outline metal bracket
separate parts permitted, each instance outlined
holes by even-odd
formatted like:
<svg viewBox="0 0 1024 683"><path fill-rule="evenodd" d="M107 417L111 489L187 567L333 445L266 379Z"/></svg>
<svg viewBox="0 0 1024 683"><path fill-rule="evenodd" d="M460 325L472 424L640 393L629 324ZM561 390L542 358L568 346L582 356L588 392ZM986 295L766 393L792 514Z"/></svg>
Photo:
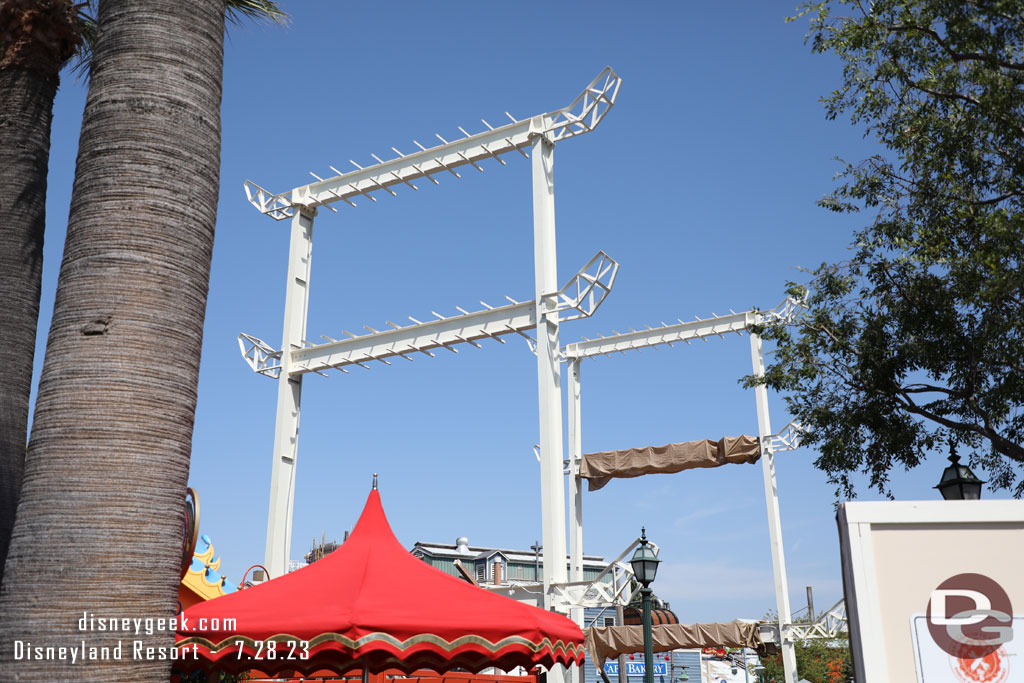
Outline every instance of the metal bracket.
<svg viewBox="0 0 1024 683"><path fill-rule="evenodd" d="M777 433L766 438L770 440L772 451L777 452L794 450L800 447L800 438L802 431L802 427L800 423L795 421L791 421Z"/></svg>
<svg viewBox="0 0 1024 683"><path fill-rule="evenodd" d="M559 317L560 322L569 321L591 316L603 302L612 288L620 265L603 251L598 251L557 293L556 311L574 310L576 313Z"/></svg>
<svg viewBox="0 0 1024 683"><path fill-rule="evenodd" d="M274 349L261 339L241 332L238 339L241 353L245 360L255 372L273 378L278 378L281 371L281 351Z"/></svg>
<svg viewBox="0 0 1024 683"><path fill-rule="evenodd" d="M774 308L760 312L763 322L770 324L788 325L794 323L799 315L806 309L807 294L805 293L802 297L798 297L789 296Z"/></svg>

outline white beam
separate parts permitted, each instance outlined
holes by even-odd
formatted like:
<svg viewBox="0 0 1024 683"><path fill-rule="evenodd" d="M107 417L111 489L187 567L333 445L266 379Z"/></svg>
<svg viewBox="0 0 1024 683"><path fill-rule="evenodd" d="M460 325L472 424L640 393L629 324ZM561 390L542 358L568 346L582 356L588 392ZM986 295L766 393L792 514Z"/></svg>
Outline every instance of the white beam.
<svg viewBox="0 0 1024 683"><path fill-rule="evenodd" d="M313 207L341 201L354 205L353 200L362 197L373 198L373 194L382 191L393 193L392 186L411 184L425 176L434 182L432 176L448 172L459 178L456 168L471 165L480 170L479 162L495 159L504 164L500 157L510 152L519 151L531 146L533 136L544 135L552 142L588 132L596 127L614 104L622 80L607 66L577 97L570 105L544 115L518 121L473 135L426 149L422 148L414 153L405 155L393 148L399 157L363 168L351 162L358 169L345 173L337 172L336 176L294 188L289 192L274 194L247 180L245 189L250 202L263 213L279 221L290 217L297 205Z"/></svg>
<svg viewBox="0 0 1024 683"><path fill-rule="evenodd" d="M623 352L665 344L670 346L678 342L688 343L692 340L701 339L733 333L740 334L745 333L758 314L762 322L775 323L789 323L802 311L803 301L788 296L777 307L764 311L753 309L741 312L684 322L680 320L675 325L662 323L660 327L648 327L644 330L621 333L616 332L612 335L570 344L563 349L563 356L569 360Z"/></svg>
<svg viewBox="0 0 1024 683"><path fill-rule="evenodd" d="M732 333L743 334L751 320L751 311L710 318L625 333L572 343L565 347L564 354L568 359L585 358L666 344L670 345L679 342L687 343L692 340Z"/></svg>
<svg viewBox="0 0 1024 683"><path fill-rule="evenodd" d="M372 333L364 335L347 334L350 339L336 340L329 338L327 344L309 345L290 350L292 377L312 372L321 374L328 369L340 369L352 364L364 366L369 361L388 362L388 358L401 356L411 360L410 354L422 353L432 357L431 350L444 347L455 352L454 346L465 343L476 346L488 338L504 343L500 336L513 333L519 334L534 342L525 332L537 325L537 301L519 302L496 308L481 302L487 309L472 313L459 309L462 314L448 317L433 313L437 320L422 322L410 318L415 324L404 327L388 322L391 329L380 331L364 325ZM568 321L591 316L600 306L612 289L619 264L600 250L557 292L549 296L550 313L560 321ZM240 350L244 359L256 373L275 378L280 376L282 352L274 349L260 339L242 332L239 336Z"/></svg>
<svg viewBox="0 0 1024 683"><path fill-rule="evenodd" d="M364 364L371 361L380 361L402 355L422 353L463 343L473 343L514 333L522 333L535 327L537 323L536 304L533 300L504 306L372 333L292 351L292 375L297 375L355 364Z"/></svg>

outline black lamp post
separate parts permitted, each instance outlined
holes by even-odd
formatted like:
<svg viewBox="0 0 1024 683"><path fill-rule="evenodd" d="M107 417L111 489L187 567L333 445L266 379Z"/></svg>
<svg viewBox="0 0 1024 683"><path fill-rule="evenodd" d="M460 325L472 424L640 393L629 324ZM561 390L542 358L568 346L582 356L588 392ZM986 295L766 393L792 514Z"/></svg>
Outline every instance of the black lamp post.
<svg viewBox="0 0 1024 683"><path fill-rule="evenodd" d="M984 482L977 478L968 466L960 464L959 457L956 453L954 444L950 443L951 454L948 459L951 464L943 472L939 483L935 488L941 492L945 500L976 500L980 499L982 485Z"/></svg>
<svg viewBox="0 0 1024 683"><path fill-rule="evenodd" d="M653 650L651 608L651 596L652 592L649 586L655 578L659 561L657 554L646 539L645 528L642 528L641 544L636 550L630 562L635 577L641 585L643 634L644 638L644 651L645 683L653 683Z"/></svg>

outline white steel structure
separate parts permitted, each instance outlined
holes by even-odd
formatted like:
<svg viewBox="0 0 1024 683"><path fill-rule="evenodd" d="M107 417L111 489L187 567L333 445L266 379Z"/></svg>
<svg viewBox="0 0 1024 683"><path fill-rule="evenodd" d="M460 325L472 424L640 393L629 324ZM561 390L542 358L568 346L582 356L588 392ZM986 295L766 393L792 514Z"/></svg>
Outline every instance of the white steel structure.
<svg viewBox="0 0 1024 683"><path fill-rule="evenodd" d="M818 618L808 623L795 623L790 626L790 638L795 641L818 639L832 640L848 630L845 599L841 599Z"/></svg>
<svg viewBox="0 0 1024 683"><path fill-rule="evenodd" d="M570 344L562 352L569 365L569 449L568 468L570 491L570 579L574 582L582 580L582 541L583 527L581 462L582 458L581 419L581 362L586 358L663 345L671 346L680 342L688 344L693 340L734 333L749 334L754 375L764 375L764 362L760 335L752 331L754 326L774 321L790 322L801 306L799 301L789 298L770 311L753 310L669 325L621 334ZM799 426L791 423L778 434L772 432L769 417L766 386L761 385L754 388L762 455L761 459L780 629L782 636L783 660L787 683L796 683L796 665L787 582L774 460L775 451L794 449L798 444Z"/></svg>
<svg viewBox="0 0 1024 683"><path fill-rule="evenodd" d="M539 400L544 576L544 587L566 582L564 500L561 476L563 458L560 385L559 323L593 313L612 287L618 265L601 251L560 290L557 276L553 176L553 149L557 142L589 132L599 124L615 102L621 80L610 67L603 70L569 106L543 114L495 128L483 120L487 130L472 136L460 127L463 137L428 149L414 141L419 151L406 155L392 147L397 156L387 162L375 156L376 164L344 173L330 167L336 175L313 182L276 195L247 180L244 187L251 203L262 213L276 220L291 220L291 229L282 346L278 350L257 338L243 333L239 338L241 352L254 371L279 380L265 564L272 577L284 574L289 555L303 375L310 373L325 375L329 369L348 373L347 367L411 357L465 343L476 346L488 338L504 343L502 335L535 329ZM324 337L326 343L312 344L306 340L313 225L319 206L337 212L332 204L342 202L355 207L355 199L375 201L384 194L396 196L395 187L418 189L415 182L424 179L438 185L435 175L459 176L459 167L470 166L482 172L481 162L492 160L506 166L502 156L514 152L530 159L532 170L535 288L534 300L494 308L482 303L484 310L445 317L435 313L437 319L403 326L388 323L391 329L380 331L367 327L369 333L338 340Z"/></svg>

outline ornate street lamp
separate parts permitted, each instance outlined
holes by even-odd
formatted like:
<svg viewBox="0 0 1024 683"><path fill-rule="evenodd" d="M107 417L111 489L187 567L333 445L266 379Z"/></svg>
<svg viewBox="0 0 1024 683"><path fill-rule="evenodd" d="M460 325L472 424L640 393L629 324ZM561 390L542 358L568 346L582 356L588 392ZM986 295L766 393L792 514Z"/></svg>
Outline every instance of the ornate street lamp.
<svg viewBox="0 0 1024 683"><path fill-rule="evenodd" d="M642 527L642 533L640 544L630 561L635 578L642 586L640 591L642 598L642 615L644 646L645 683L653 683L653 667L654 663L652 633L651 606L651 596L652 592L648 585L654 581L660 561L657 554L646 539L645 528Z"/></svg>
<svg viewBox="0 0 1024 683"><path fill-rule="evenodd" d="M986 482L979 480L968 466L960 464L958 455L955 450L955 445L950 443L951 454L948 459L951 464L943 472L939 484L933 488L940 490L945 500L976 500L980 499L982 484Z"/></svg>

